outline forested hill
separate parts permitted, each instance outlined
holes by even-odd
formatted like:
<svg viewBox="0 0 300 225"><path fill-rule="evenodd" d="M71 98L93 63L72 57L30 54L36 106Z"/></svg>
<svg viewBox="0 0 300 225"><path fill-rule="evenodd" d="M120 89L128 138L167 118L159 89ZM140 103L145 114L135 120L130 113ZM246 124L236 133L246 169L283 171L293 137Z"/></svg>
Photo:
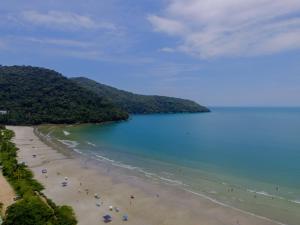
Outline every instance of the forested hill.
<svg viewBox="0 0 300 225"><path fill-rule="evenodd" d="M195 112L209 112L209 109L196 103L192 101L183 99L161 96L153 96L141 95L121 90L102 84L96 82L87 78L81 77L76 78L72 78L72 80L82 87L93 92L99 96L109 99L113 103L118 106L122 109L130 113L137 114L162 113L172 113Z"/></svg>
<svg viewBox="0 0 300 225"><path fill-rule="evenodd" d="M60 74L52 70L41 68L26 66L0 66L0 123L11 124L30 124L53 123L90 123L128 119L128 114L105 99L100 97L92 92L75 84L74 82L66 78Z"/></svg>

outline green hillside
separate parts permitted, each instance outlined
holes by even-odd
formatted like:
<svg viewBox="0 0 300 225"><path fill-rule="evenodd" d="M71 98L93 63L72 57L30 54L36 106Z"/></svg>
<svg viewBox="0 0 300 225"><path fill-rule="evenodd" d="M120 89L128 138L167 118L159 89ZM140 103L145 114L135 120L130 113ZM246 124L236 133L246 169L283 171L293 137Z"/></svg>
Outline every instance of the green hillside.
<svg viewBox="0 0 300 225"><path fill-rule="evenodd" d="M77 85L73 82L60 74L52 70L42 68L26 66L0 66L0 123L11 124L30 124L53 123L85 123L90 122L94 123L99 122L121 120L128 118L128 114L103 98ZM3 115L5 111L9 112L5 115Z"/></svg>
<svg viewBox="0 0 300 225"><path fill-rule="evenodd" d="M119 107L124 110L130 113L137 114L163 113L172 113L195 112L209 112L209 109L194 102L193 101L176 98L161 96L153 96L141 95L121 90L102 84L96 82L87 78L81 77L76 78L72 78L72 80L82 87L87 89L93 92L99 96L106 98Z"/></svg>

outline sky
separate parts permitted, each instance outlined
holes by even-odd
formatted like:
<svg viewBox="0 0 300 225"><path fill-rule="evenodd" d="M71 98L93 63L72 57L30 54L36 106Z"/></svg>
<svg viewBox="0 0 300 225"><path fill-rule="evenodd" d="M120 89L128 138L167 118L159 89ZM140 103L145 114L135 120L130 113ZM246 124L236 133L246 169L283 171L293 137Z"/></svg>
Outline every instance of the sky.
<svg viewBox="0 0 300 225"><path fill-rule="evenodd" d="M0 0L0 65L28 65L52 68L68 77L84 76L105 84L137 93L165 95L191 99L208 106L300 106L300 0L294 0L93 0Z"/></svg>

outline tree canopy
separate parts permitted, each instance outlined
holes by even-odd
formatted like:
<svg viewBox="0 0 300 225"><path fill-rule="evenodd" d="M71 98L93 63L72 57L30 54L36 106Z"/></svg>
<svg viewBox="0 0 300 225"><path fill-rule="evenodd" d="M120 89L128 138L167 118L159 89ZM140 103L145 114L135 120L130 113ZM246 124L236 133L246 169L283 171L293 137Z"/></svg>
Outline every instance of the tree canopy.
<svg viewBox="0 0 300 225"><path fill-rule="evenodd" d="M5 110L9 112L5 115L0 115L0 123L11 124L30 124L53 123L95 123L99 122L120 120L127 119L129 114L115 106L106 99L102 98L91 92L77 85L73 82L60 74L52 70L42 68L26 66L0 66L0 110Z"/></svg>
<svg viewBox="0 0 300 225"><path fill-rule="evenodd" d="M121 90L102 84L96 82L87 78L81 77L71 79L79 85L93 92L99 96L107 99L122 109L130 113L137 114L163 113L168 113L201 112L209 112L209 109L196 103L194 101L177 98L162 96L150 95L141 95Z"/></svg>

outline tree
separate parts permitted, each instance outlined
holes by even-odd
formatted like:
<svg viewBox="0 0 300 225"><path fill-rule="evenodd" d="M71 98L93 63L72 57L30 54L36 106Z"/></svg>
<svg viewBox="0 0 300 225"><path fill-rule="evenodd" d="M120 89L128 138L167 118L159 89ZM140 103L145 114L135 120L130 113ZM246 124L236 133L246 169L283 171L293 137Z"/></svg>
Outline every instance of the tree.
<svg viewBox="0 0 300 225"><path fill-rule="evenodd" d="M54 213L53 212L39 197L35 196L31 196L21 200L7 208L6 215L3 225L47 225L53 224L51 221L53 217Z"/></svg>

